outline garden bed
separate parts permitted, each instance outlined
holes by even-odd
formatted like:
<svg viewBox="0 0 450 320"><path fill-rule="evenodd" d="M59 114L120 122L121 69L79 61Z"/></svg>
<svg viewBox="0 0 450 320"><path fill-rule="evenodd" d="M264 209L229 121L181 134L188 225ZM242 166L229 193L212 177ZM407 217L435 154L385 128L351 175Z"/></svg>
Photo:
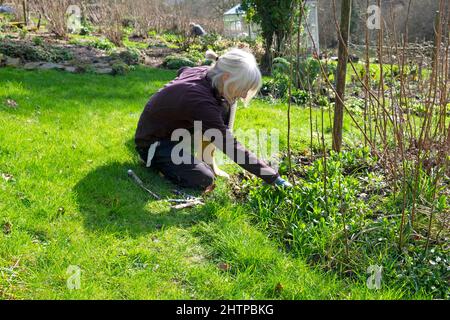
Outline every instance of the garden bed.
<svg viewBox="0 0 450 320"><path fill-rule="evenodd" d="M311 157L295 154L292 158L291 180L296 184L292 189L280 189L276 190L245 174L235 175L230 182L231 192L234 198L251 209L254 222L269 233L270 237L280 242L283 248L295 256L306 257L311 264L327 271L333 271L345 278L361 281L368 278L367 269L372 266L382 266L383 281L386 285L406 288L412 292L423 290L437 298L449 299L450 295L448 283L449 279L450 262L448 258L450 253L449 243L450 235L448 227L449 207L446 201L450 187L448 176L440 185L436 201L432 201L430 192L425 191L432 186L423 186L416 212L416 222L413 229L408 222L400 245L398 235L402 220L403 197L390 183L393 177L380 166L376 158L372 157L366 149L328 155L325 168L322 154ZM280 172L288 173L288 162L285 157L280 166ZM433 211L432 234L427 234L431 211ZM324 181L324 169L327 174Z"/></svg>

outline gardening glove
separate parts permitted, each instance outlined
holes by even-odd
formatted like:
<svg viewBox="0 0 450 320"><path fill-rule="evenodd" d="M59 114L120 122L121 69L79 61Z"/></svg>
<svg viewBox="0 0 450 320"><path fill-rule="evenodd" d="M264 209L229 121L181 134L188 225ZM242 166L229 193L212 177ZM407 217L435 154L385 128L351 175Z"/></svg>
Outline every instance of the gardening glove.
<svg viewBox="0 0 450 320"><path fill-rule="evenodd" d="M274 184L281 187L285 188L289 188L292 187L292 184L280 177L279 177L275 180Z"/></svg>

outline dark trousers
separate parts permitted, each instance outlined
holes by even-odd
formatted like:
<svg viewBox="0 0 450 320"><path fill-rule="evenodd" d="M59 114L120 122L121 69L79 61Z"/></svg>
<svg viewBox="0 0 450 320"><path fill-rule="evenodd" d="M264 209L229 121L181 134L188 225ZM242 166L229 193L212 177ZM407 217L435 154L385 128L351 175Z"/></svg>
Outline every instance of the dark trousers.
<svg viewBox="0 0 450 320"><path fill-rule="evenodd" d="M171 158L172 150L178 143L168 140L162 140L157 148L156 148L154 156L151 162L151 167L161 172L163 175L174 183L182 187L200 189L204 190L205 189L213 184L215 176L210 166L203 162L197 159L191 154L190 154L188 163L174 164ZM147 164L148 149L137 149L138 152L142 160Z"/></svg>

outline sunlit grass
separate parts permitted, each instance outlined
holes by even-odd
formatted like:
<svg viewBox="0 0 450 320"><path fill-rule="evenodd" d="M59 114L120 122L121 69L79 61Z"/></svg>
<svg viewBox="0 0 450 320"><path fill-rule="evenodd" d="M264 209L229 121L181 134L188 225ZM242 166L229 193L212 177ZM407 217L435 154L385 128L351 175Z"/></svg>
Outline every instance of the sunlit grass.
<svg viewBox="0 0 450 320"><path fill-rule="evenodd" d="M127 178L126 169L133 168L148 186L164 196L169 195L173 186L154 173L140 166L133 148L133 137L139 116L149 97L175 76L175 72L140 68L126 77L115 77L89 74L81 75L52 71L30 72L8 68L0 69L0 174L0 268L0 299L200 299L299 299L382 298L391 299L409 297L404 293L386 288L376 291L368 290L365 283L349 285L336 277L311 269L301 258L293 258L283 251L262 231L250 223L247 210L230 199L226 185L222 180L205 207L172 212L165 202L152 200ZM252 128L278 128L281 133L281 148L286 148L286 106L255 101L250 107L239 111L235 127L245 130ZM293 117L293 146L300 149L308 146L309 110L296 108ZM78 266L81 270L80 290L68 290L68 266ZM18 108L11 108L7 103L8 98L18 103ZM228 270L219 267L221 262L230 265ZM282 284L283 290L276 290L278 283ZM350 123L345 124L351 133Z"/></svg>

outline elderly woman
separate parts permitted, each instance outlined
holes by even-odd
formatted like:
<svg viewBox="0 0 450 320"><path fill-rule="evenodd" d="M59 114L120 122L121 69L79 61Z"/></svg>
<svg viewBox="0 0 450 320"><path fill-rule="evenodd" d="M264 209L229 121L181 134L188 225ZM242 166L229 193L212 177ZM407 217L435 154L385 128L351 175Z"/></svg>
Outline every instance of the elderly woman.
<svg viewBox="0 0 450 320"><path fill-rule="evenodd" d="M289 186L289 183L281 178L278 173L246 149L234 138L230 129L234 120L236 101L241 98L248 103L260 88L262 80L255 58L251 53L238 49L233 49L219 57L213 51L208 51L206 57L215 63L210 67L184 67L179 70L176 78L150 98L140 118L135 136L136 148L143 162L161 172L166 178L183 187L206 189L213 184L216 176L228 176L216 167L214 160L214 152L215 146L246 170L254 174L270 184ZM185 130L196 136L194 129L200 130L201 142L197 157L185 148L180 148L180 142L174 139L175 133ZM185 161L179 161L180 155Z"/></svg>

